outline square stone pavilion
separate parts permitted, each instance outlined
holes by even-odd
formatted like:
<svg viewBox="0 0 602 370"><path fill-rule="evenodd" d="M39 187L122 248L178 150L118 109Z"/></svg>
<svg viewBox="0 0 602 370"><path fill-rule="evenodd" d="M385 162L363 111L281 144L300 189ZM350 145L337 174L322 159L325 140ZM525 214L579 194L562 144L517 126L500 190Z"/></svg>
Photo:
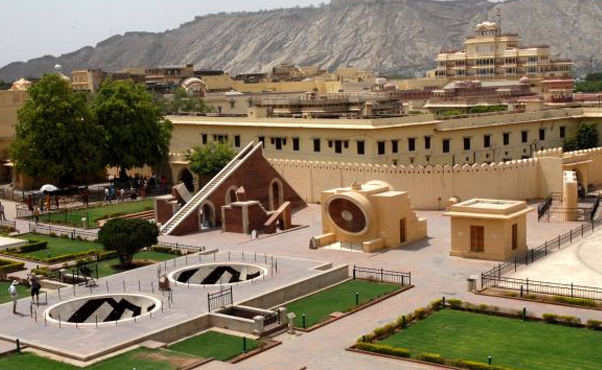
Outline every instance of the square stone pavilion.
<svg viewBox="0 0 602 370"><path fill-rule="evenodd" d="M526 251L527 247L526 214L534 210L523 201L484 199L474 199L448 206L448 210L444 215L451 218L451 256L500 261L506 260Z"/></svg>

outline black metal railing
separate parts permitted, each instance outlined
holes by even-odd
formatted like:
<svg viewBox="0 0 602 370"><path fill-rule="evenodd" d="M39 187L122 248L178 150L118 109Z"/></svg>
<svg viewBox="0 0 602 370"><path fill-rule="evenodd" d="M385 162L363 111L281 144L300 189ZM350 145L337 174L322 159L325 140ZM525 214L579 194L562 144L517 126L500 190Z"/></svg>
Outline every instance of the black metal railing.
<svg viewBox="0 0 602 370"><path fill-rule="evenodd" d="M541 203L538 206L538 222L545 215L551 206L552 204L553 199L551 195L550 195Z"/></svg>
<svg viewBox="0 0 602 370"><path fill-rule="evenodd" d="M356 279L390 283L399 284L403 286L407 285L411 285L411 272L402 272L380 269L376 268L360 267L354 265L353 270L353 279L356 280Z"/></svg>
<svg viewBox="0 0 602 370"><path fill-rule="evenodd" d="M591 220L595 219L595 215L599 207L600 201L601 201L601 197L599 193L595 198L595 199L592 206L590 214L590 220Z"/></svg>
<svg viewBox="0 0 602 370"><path fill-rule="evenodd" d="M170 248L174 250L178 250L182 252L183 254L187 254L198 253L206 251L207 247L203 246L197 246L179 243L173 243L160 241L157 245L161 247L165 247Z"/></svg>
<svg viewBox="0 0 602 370"><path fill-rule="evenodd" d="M558 223L567 222L590 222L592 218L592 209L583 207L575 208L552 208L554 207L548 209L546 213L542 218L545 222L554 222Z"/></svg>
<svg viewBox="0 0 602 370"><path fill-rule="evenodd" d="M504 262L499 264L488 271L481 274L483 278L502 277L505 273L517 271L517 267L530 264L550 254L566 245L570 245L575 240L594 231L598 227L602 224L602 219L597 219L589 223L585 223L578 227L558 236L558 237L547 241L536 248L529 249L523 253L519 254Z"/></svg>
<svg viewBox="0 0 602 370"><path fill-rule="evenodd" d="M212 312L219 309L229 306L233 304L233 295L232 286L229 287L214 293L207 293L208 304L208 308L209 312Z"/></svg>
<svg viewBox="0 0 602 370"><path fill-rule="evenodd" d="M85 230L81 229L64 227L42 224L38 224L31 222L29 224L29 232L32 233L44 234L47 235L56 234L57 236L66 235L72 239L76 239L78 236L84 239L89 240L95 240L98 236L98 230Z"/></svg>
<svg viewBox="0 0 602 370"><path fill-rule="evenodd" d="M507 277L489 276L483 276L483 287L491 287L520 292L521 296L529 294L541 294L577 298L598 300L602 300L602 288L569 284L557 283L524 279L520 279Z"/></svg>

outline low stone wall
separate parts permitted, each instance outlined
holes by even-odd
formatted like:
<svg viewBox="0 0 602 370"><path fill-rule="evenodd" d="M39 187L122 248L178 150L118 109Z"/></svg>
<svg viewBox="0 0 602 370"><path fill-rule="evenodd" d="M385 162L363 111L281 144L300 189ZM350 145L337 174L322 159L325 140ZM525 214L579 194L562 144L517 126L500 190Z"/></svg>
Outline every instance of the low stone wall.
<svg viewBox="0 0 602 370"><path fill-rule="evenodd" d="M247 300L239 304L243 305L267 309L276 307L284 303L309 294L319 290L343 281L349 278L349 265L344 265L296 282L275 290Z"/></svg>

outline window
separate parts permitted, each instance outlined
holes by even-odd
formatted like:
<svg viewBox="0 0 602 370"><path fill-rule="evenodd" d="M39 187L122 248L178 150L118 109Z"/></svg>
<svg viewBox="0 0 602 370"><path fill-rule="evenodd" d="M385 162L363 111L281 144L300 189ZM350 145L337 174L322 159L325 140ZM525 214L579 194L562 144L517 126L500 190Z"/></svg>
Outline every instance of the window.
<svg viewBox="0 0 602 370"><path fill-rule="evenodd" d="M320 152L321 150L321 140L318 138L314 138L313 141L313 148L314 152Z"/></svg>
<svg viewBox="0 0 602 370"><path fill-rule="evenodd" d="M414 138L408 138L408 149L411 153L411 151L415 151L415 143L416 139Z"/></svg>
<svg viewBox="0 0 602 370"><path fill-rule="evenodd" d="M258 139L258 141L262 143L262 148L265 148L265 137L263 136L259 136Z"/></svg>
<svg viewBox="0 0 602 370"><path fill-rule="evenodd" d="M512 250L517 249L518 245L518 226L517 224L513 224L512 227Z"/></svg>
<svg viewBox="0 0 602 370"><path fill-rule="evenodd" d="M282 150L283 145L287 144L286 143L286 139L277 137L279 138L274 138L274 143L276 150Z"/></svg>
<svg viewBox="0 0 602 370"><path fill-rule="evenodd" d="M463 140L463 144L464 150L471 150L471 138L469 137L464 137Z"/></svg>
<svg viewBox="0 0 602 370"><path fill-rule="evenodd" d="M203 145L207 144L208 139L208 135L207 134L203 134L201 135L202 139L202 144L205 144Z"/></svg>
<svg viewBox="0 0 602 370"><path fill-rule="evenodd" d="M240 147L241 143L240 145L240 135L235 135L234 138L234 146L236 147Z"/></svg>
<svg viewBox="0 0 602 370"><path fill-rule="evenodd" d="M294 138L292 139L293 141L293 151L298 151L300 150L299 143L299 138Z"/></svg>
<svg viewBox="0 0 602 370"><path fill-rule="evenodd" d="M357 154L360 155L364 155L365 153L365 142L363 141L358 141L356 142L357 148Z"/></svg>
<svg viewBox="0 0 602 370"><path fill-rule="evenodd" d="M545 128L540 128L539 131L539 139L540 141L544 141L545 139Z"/></svg>
<svg viewBox="0 0 602 370"><path fill-rule="evenodd" d="M491 135L484 135L484 145L483 143L484 148L490 148L491 146Z"/></svg>
<svg viewBox="0 0 602 370"><path fill-rule="evenodd" d="M471 246L471 252L484 252L484 227L482 226L471 226L471 240L470 238Z"/></svg>
<svg viewBox="0 0 602 370"><path fill-rule="evenodd" d="M528 141L528 131L522 131L521 134L521 142L523 143L527 143Z"/></svg>
<svg viewBox="0 0 602 370"><path fill-rule="evenodd" d="M230 105L230 108L233 109L235 108L236 101L232 100L229 101Z"/></svg>
<svg viewBox="0 0 602 370"><path fill-rule="evenodd" d="M335 153L340 154L342 153L342 146L343 144L341 140L335 140L334 143L335 149Z"/></svg>
<svg viewBox="0 0 602 370"><path fill-rule="evenodd" d="M431 148L431 137L429 136L425 136L424 139L424 146L425 150L430 150Z"/></svg>
<svg viewBox="0 0 602 370"><path fill-rule="evenodd" d="M385 142L383 141L378 141L377 144L378 151L378 155L384 155L385 153Z"/></svg>
<svg viewBox="0 0 602 370"><path fill-rule="evenodd" d="M398 153L398 140L392 140L392 153Z"/></svg>
<svg viewBox="0 0 602 370"><path fill-rule="evenodd" d="M220 143L224 143L228 141L228 135L213 135L213 140L216 141Z"/></svg>
<svg viewBox="0 0 602 370"><path fill-rule="evenodd" d="M450 139L443 139L442 144L442 149L443 153L449 153L450 151Z"/></svg>
<svg viewBox="0 0 602 370"><path fill-rule="evenodd" d="M510 141L510 133L503 133L503 145L505 146L509 145Z"/></svg>
<svg viewBox="0 0 602 370"><path fill-rule="evenodd" d="M562 126L560 126L560 135L559 133L560 137L561 138L565 138L566 134L566 127Z"/></svg>

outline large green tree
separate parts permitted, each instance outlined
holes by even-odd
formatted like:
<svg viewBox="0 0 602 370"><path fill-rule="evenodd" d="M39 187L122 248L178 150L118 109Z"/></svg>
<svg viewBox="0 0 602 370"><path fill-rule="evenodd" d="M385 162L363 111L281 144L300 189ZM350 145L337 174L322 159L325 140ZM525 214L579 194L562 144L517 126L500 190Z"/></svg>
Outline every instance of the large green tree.
<svg viewBox="0 0 602 370"><path fill-rule="evenodd" d="M10 147L10 155L16 165L16 170L34 179L50 181L62 185L82 180L88 175L94 173L103 167L102 129L96 122L87 102L86 95L73 92L68 82L60 75L52 73L46 75L37 83L28 90L29 97L18 113L19 122L16 127L16 135Z"/></svg>
<svg viewBox="0 0 602 370"><path fill-rule="evenodd" d="M580 122L575 133L571 135L565 140L564 145L564 151L571 151L587 149L594 148L598 146L598 137L597 124L590 122Z"/></svg>
<svg viewBox="0 0 602 370"><path fill-rule="evenodd" d="M157 225L144 220L136 219L118 219L109 220L101 229L98 234L98 241L109 251L116 251L123 269L130 268L134 254L157 243L159 232Z"/></svg>
<svg viewBox="0 0 602 370"><path fill-rule="evenodd" d="M230 143L222 143L212 142L203 146L196 146L187 153L187 158L190 162L190 169L194 172L201 175L214 176L232 160L236 154Z"/></svg>
<svg viewBox="0 0 602 370"><path fill-rule="evenodd" d="M194 112L195 113L210 113L214 111L212 107L207 105L201 97L197 95L189 95L184 88L178 88L173 95L173 97L169 99L161 97L159 101L165 114L173 114Z"/></svg>
<svg viewBox="0 0 602 370"><path fill-rule="evenodd" d="M104 128L105 136L105 164L121 168L121 176L125 177L126 170L131 168L156 165L168 155L172 126L171 122L163 117L160 107L154 102L151 94L146 91L146 87L142 84L137 84L130 80L120 81L107 80L101 87L93 102L92 107L99 124Z"/></svg>

